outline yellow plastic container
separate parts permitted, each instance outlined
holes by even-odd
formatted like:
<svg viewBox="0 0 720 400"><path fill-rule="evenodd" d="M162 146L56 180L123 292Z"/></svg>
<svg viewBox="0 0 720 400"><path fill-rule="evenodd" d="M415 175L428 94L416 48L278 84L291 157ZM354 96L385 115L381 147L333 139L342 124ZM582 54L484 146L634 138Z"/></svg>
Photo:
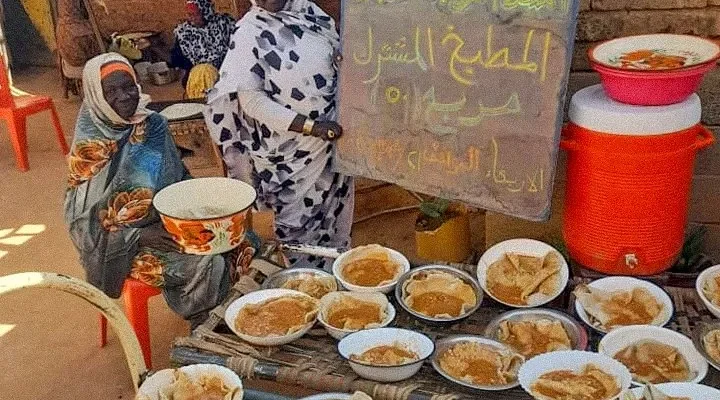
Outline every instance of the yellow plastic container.
<svg viewBox="0 0 720 400"><path fill-rule="evenodd" d="M465 210L455 210L460 214L448 220L441 226L435 230L429 231L415 231L416 245L417 256L427 261L463 262L467 260L471 253L471 240L469 216Z"/></svg>

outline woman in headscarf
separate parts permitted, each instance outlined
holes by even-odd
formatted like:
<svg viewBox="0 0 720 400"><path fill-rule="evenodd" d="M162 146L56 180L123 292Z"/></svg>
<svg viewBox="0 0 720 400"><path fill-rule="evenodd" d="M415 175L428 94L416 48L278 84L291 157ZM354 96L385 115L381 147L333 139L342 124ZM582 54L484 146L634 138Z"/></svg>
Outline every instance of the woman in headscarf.
<svg viewBox="0 0 720 400"><path fill-rule="evenodd" d="M230 15L216 13L212 0L187 0L186 6L187 21L175 27L175 46L171 54L171 64L186 71L182 82L189 98L204 97L204 91L212 87L217 80L217 71L220 67L227 52L231 34L235 21Z"/></svg>
<svg viewBox="0 0 720 400"><path fill-rule="evenodd" d="M337 69L335 63L339 42L339 36L333 19L310 0L252 0L253 6L237 24L228 53L220 71L220 80L209 94L205 117L214 140L223 147L224 158L233 176L242 179L250 174L258 194L257 207L261 210L272 210L275 214L276 236L280 242L325 246L343 249L349 247L353 207L353 185L352 178L333 172L334 141L343 133L336 121ZM293 255L289 258L292 264L313 267L329 267L329 260L308 256Z"/></svg>
<svg viewBox="0 0 720 400"><path fill-rule="evenodd" d="M65 204L65 219L89 281L113 298L119 297L125 279L130 276L148 284L164 288L165 299L171 308L195 325L203 321L209 311L225 298L244 253L253 252L254 248L245 246L228 255L202 256L183 254L162 225L152 205L153 194L171 184L191 177L181 161L164 117L145 108L149 99L141 91L132 68L126 59L114 52L92 58L86 65L83 78L84 100L77 120L75 136L69 160L69 184Z"/></svg>

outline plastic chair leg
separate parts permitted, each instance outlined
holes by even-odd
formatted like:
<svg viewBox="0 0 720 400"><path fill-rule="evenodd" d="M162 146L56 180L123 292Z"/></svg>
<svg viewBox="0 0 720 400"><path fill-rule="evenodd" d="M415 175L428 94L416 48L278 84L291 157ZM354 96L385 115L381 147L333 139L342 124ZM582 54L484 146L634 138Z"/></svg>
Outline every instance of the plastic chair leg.
<svg viewBox="0 0 720 400"><path fill-rule="evenodd" d="M100 347L102 348L106 346L107 342L107 320L101 313L99 317L100 327Z"/></svg>
<svg viewBox="0 0 720 400"><path fill-rule="evenodd" d="M145 362L149 369L151 369L151 348L149 324L148 302L150 297L156 294L154 291L142 290L123 290L123 297L126 316L134 330L141 347Z"/></svg>
<svg viewBox="0 0 720 400"><path fill-rule="evenodd" d="M29 163L27 151L27 142L26 119L23 117L16 117L8 120L8 128L12 144L15 152L17 167L24 172L29 170Z"/></svg>
<svg viewBox="0 0 720 400"><path fill-rule="evenodd" d="M60 148L64 155L66 155L69 153L69 149L65 139L60 120L55 107L52 103L50 108L52 120L57 138Z"/></svg>

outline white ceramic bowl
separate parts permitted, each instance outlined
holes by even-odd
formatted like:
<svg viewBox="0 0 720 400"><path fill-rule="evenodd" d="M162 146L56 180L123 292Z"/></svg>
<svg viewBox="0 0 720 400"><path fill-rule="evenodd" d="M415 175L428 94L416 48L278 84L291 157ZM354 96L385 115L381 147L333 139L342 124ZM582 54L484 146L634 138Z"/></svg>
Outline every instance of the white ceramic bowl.
<svg viewBox="0 0 720 400"><path fill-rule="evenodd" d="M687 361L694 378L687 382L698 383L704 379L708 371L708 364L704 357L697 351L691 339L677 332L665 328L647 325L621 327L613 330L603 337L598 346L598 352L613 358L620 351L635 343L645 340L654 340L675 347L679 352ZM643 382L633 381L633 385L640 386L644 385Z"/></svg>
<svg viewBox="0 0 720 400"><path fill-rule="evenodd" d="M255 291L241 297L230 304L226 311L224 320L228 327L240 338L252 344L263 346L276 346L286 344L298 339L310 330L316 321L316 317L301 329L289 335L279 336L257 337L238 332L235 327L235 321L241 309L245 306L251 304L257 304L271 299L288 296L295 296L304 297L316 301L317 300L301 292L287 289L268 289L264 290Z"/></svg>
<svg viewBox="0 0 720 400"><path fill-rule="evenodd" d="M232 400L242 400L243 396L243 388L241 379L231 370L223 366L211 364L197 364L179 368L179 370L187 374L191 380L199 379L202 375L209 374L221 377L225 384L230 388L238 387L240 390L232 396ZM163 369L149 376L142 384L138 390L138 395L148 396L152 400L159 400L160 391L164 388L170 385L175 381L173 369Z"/></svg>
<svg viewBox="0 0 720 400"><path fill-rule="evenodd" d="M663 305L663 310L653 325L660 326L665 326L672 318L674 311L674 306L672 300L666 291L651 282L631 277L619 276L615 277L608 277L596 280L587 285L590 287L607 291L631 290L637 287L641 287L646 289L655 297L657 301ZM596 331L602 333L607 333L606 330L593 324L589 316L579 301L575 299L575 310L580 319L587 325Z"/></svg>
<svg viewBox="0 0 720 400"><path fill-rule="evenodd" d="M686 397L692 400L709 400L720 399L720 390L709 386L695 383L666 383L655 385L655 387L668 396L679 397ZM644 387L639 387L628 390L638 398L643 395Z"/></svg>
<svg viewBox="0 0 720 400"><path fill-rule="evenodd" d="M720 265L716 265L712 267L707 269L701 273L698 277L696 281L696 289L699 296L702 300L705 305L709 310L716 318L720 318L720 308L712 303L710 301L705 295L703 291L703 287L706 280L719 274L720 274Z"/></svg>
<svg viewBox="0 0 720 400"><path fill-rule="evenodd" d="M345 263L345 260L355 252L366 248L368 246L361 246L350 250L340 255L333 263L333 274L345 289L356 292L380 292L386 294L390 293L394 288L398 281L406 272L410 270L410 264L407 258L399 252L395 250L387 248L382 248L389 253L390 257L400 265L400 270L395 278L390 283L376 287L369 287L354 285L345 281L342 275L342 269Z"/></svg>
<svg viewBox="0 0 720 400"><path fill-rule="evenodd" d="M477 274L478 282L486 294L498 302L514 308L530 308L544 305L552 301L560 295L566 287L569 279L569 268L567 262L561 254L560 257L561 261L560 272L560 283L555 293L551 296L536 296L531 299L528 305L517 305L507 303L498 299L488 290L486 277L487 269L507 253L516 253L540 257L545 256L549 251L558 251L551 246L542 242L530 239L512 239L495 244L483 254L478 263Z"/></svg>
<svg viewBox="0 0 720 400"><path fill-rule="evenodd" d="M370 300L367 296L381 296L387 303L387 314L385 319L377 326L374 328L382 328L388 326L395 318L396 314L396 310L393 305L389 302L384 294L380 293L343 292L332 292L321 298L320 305L320 311L318 314L318 322L325 328L329 335L337 340L339 340L354 332L359 331L357 330L339 329L329 324L324 318L322 311L326 304L341 296L349 296L357 298L359 300Z"/></svg>
<svg viewBox="0 0 720 400"><path fill-rule="evenodd" d="M404 329L392 328L378 328L351 333L338 343L338 353L348 361L354 372L363 378L380 382L396 382L410 378L418 372L426 359L431 356L435 348L433 341L425 335L417 332ZM395 344L404 345L419 356L419 360L396 366L375 366L350 360L350 355L358 355L374 347Z"/></svg>
<svg viewBox="0 0 720 400"><path fill-rule="evenodd" d="M562 370L569 370L578 373L582 371L583 367L589 364L593 364L612 376L616 377L620 387L620 391L618 396L602 400L613 400L618 399L621 393L629 388L631 384L631 377L630 373L626 367L617 361L605 355L596 353L581 351L558 351L537 356L525 362L519 372L519 381L521 386L526 392L532 396L531 387L540 376L550 372Z"/></svg>
<svg viewBox="0 0 720 400"><path fill-rule="evenodd" d="M246 220L257 195L253 187L241 181L228 178L215 177L192 179L175 183L164 188L153 197L152 204L160 215L164 227L171 235L176 243L181 246L184 252L189 254L206 255L225 253L239 246L244 239L247 226Z"/></svg>
<svg viewBox="0 0 720 400"><path fill-rule="evenodd" d="M437 349L432 358L432 366L437 372L445 378L457 384L471 388L480 390L495 391L500 391L510 389L519 385L517 380L506 385L493 386L485 385L477 385L455 378L448 374L441 368L439 359L449 348L460 343L471 342L490 346L500 351L515 353L510 347L498 341L478 336L470 335L456 335L438 341L436 345ZM523 360L525 358L520 356Z"/></svg>

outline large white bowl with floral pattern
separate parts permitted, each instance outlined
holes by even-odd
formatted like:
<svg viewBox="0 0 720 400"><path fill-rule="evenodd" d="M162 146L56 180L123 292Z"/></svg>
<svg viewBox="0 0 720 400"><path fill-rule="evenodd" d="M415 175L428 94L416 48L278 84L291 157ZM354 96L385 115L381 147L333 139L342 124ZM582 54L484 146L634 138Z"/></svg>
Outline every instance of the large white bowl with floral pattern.
<svg viewBox="0 0 720 400"><path fill-rule="evenodd" d="M207 255L225 253L239 246L245 238L247 219L257 195L253 187L241 181L228 178L215 177L194 179L178 182L168 186L158 192L153 199L153 205L160 215L164 227L172 236L175 242L188 254Z"/></svg>

